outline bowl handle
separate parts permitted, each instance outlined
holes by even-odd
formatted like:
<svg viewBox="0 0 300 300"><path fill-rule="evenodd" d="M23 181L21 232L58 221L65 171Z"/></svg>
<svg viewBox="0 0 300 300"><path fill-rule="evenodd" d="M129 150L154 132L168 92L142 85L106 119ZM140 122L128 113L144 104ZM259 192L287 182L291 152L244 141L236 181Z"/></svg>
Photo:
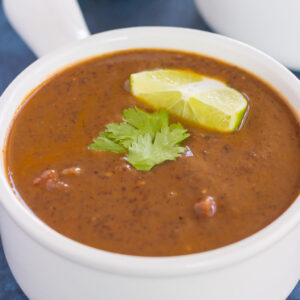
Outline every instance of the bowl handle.
<svg viewBox="0 0 300 300"><path fill-rule="evenodd" d="M38 57L42 56L50 51L77 40L83 39L90 34L81 12L80 8L76 0L52 0L48 1L34 0L3 0L3 7L8 18L14 28L21 36Z"/></svg>

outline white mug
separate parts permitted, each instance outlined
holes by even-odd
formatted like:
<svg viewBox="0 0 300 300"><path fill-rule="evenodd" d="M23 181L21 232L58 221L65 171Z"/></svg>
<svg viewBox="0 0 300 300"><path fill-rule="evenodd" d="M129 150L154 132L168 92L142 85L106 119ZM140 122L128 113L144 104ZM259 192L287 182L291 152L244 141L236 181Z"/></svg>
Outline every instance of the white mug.
<svg viewBox="0 0 300 300"><path fill-rule="evenodd" d="M18 283L31 300L121 300L156 300L161 299L184 300L284 300L296 284L300 277L300 197L274 222L259 232L243 240L228 246L202 253L171 257L140 257L113 253L92 248L74 241L57 233L36 217L18 200L7 181L1 153L0 168L0 198L1 203L0 230L5 253L10 267ZM57 49L39 59L20 74L9 86L1 97L0 106L0 146L3 150L8 128L20 103L37 86L58 70L85 58L122 49L147 48L164 48L191 51L218 58L245 69L268 82L289 100L290 105L299 113L300 109L300 84L298 79L287 69L270 57L255 49L237 41L214 34L190 29L163 27L141 27L115 30L93 35L76 42L72 41L89 35L75 0L52 0L49 10L37 3L41 0L4 0L5 10L15 28L22 34L35 52L39 55L43 55L50 50ZM72 16L72 25L68 20L68 16Z"/></svg>
<svg viewBox="0 0 300 300"><path fill-rule="evenodd" d="M278 60L289 68L300 71L300 0L194 0L201 14L212 28L216 31L220 33L247 43L264 51Z"/></svg>

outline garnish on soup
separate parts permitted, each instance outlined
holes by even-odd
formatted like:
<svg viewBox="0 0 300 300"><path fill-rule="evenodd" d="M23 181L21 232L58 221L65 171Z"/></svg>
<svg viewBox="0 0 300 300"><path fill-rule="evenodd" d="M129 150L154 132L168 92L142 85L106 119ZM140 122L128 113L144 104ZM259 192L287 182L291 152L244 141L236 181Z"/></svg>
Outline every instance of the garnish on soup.
<svg viewBox="0 0 300 300"><path fill-rule="evenodd" d="M150 71L144 71L130 75L130 85L132 94L145 103L156 109L165 109L174 115L190 122L198 124L209 129L221 132L233 132L238 128L242 120L248 104L244 96L238 91L230 87L221 81L186 70L160 69Z"/></svg>
<svg viewBox="0 0 300 300"><path fill-rule="evenodd" d="M106 125L106 130L99 133L99 137L95 138L89 148L91 150L101 150L115 152L126 152L129 154L126 158L128 162L138 170L148 171L157 165L167 160L173 160L180 156L186 149L179 144L189 136L186 129L179 123L174 123L169 126L169 119L168 112L164 110L156 111L152 113L148 113L136 107L135 109L130 108L123 111L123 116L124 122L119 124L113 123Z"/></svg>

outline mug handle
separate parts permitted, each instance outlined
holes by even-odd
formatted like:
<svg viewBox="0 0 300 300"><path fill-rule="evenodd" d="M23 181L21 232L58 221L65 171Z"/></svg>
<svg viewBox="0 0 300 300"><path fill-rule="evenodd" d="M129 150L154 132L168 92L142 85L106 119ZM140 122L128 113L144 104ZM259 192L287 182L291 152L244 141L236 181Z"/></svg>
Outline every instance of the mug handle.
<svg viewBox="0 0 300 300"><path fill-rule="evenodd" d="M50 51L77 40L83 39L90 35L88 28L83 17L79 6L77 0L48 0L44 1L38 0L3 0L3 7L8 19L14 28L25 41L35 54L39 57L44 55Z"/></svg>

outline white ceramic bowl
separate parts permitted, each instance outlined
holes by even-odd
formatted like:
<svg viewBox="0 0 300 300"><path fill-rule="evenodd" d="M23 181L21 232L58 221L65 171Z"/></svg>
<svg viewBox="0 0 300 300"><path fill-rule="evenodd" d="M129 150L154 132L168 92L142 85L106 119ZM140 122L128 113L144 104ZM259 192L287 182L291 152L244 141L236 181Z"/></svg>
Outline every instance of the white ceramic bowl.
<svg viewBox="0 0 300 300"><path fill-rule="evenodd" d="M300 7L300 0L203 0L194 0L201 14L210 26L219 33L240 40L260 49L271 55L290 68L300 71L300 19L299 15Z"/></svg>
<svg viewBox="0 0 300 300"><path fill-rule="evenodd" d="M73 241L54 231L37 218L20 202L12 191L5 175L2 151L2 158L0 164L0 183L1 203L0 230L5 253L11 269L17 281L31 300L92 300L96 299L115 300L156 300L165 299L180 300L184 299L219 300L284 300L300 278L300 196L280 218L256 234L232 245L208 252L183 256L154 258L129 256L98 250ZM300 113L300 83L294 75L276 61L255 49L236 41L217 35L197 30L162 27L141 27L116 30L97 34L51 53L38 60L21 73L10 85L1 97L0 106L0 147L3 148L10 123L20 103L34 88L58 70L80 60L96 55L122 49L143 48L164 48L191 51L218 58L241 67L264 79L272 85L289 100L291 106Z"/></svg>

